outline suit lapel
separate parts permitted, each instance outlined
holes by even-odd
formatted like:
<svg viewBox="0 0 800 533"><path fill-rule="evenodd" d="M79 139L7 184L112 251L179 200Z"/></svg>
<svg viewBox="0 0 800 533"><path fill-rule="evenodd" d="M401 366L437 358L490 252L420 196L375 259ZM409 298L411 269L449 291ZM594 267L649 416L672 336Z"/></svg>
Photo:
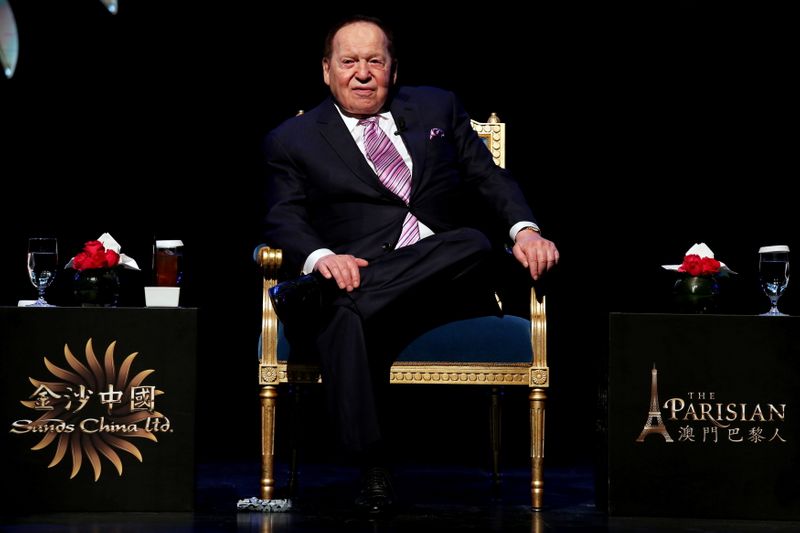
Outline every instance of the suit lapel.
<svg viewBox="0 0 800 533"><path fill-rule="evenodd" d="M329 98L323 105L320 111L318 122L321 134L341 159L360 180L383 193L391 194L386 188L381 185L377 176L365 159L346 127L334 105L333 100Z"/></svg>
<svg viewBox="0 0 800 533"><path fill-rule="evenodd" d="M413 163L412 178L412 195L420 188L424 175L425 165L428 142L421 120L417 106L408 100L405 95L397 94L394 98L390 107L395 122L398 126L403 125L401 136L410 154Z"/></svg>

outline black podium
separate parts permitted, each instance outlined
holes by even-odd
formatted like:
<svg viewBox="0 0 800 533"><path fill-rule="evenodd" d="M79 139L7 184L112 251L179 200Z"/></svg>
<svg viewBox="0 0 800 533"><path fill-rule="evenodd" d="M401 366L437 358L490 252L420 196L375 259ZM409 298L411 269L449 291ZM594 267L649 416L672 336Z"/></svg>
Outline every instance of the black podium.
<svg viewBox="0 0 800 533"><path fill-rule="evenodd" d="M800 414L800 317L614 314L610 315L610 354L608 387L609 513L620 515L680 516L800 520Z"/></svg>
<svg viewBox="0 0 800 533"><path fill-rule="evenodd" d="M192 511L194 492L194 424L197 311L193 309L111 308L0 308L0 400L5 428L2 437L3 481L6 489L2 504L6 511Z"/></svg>

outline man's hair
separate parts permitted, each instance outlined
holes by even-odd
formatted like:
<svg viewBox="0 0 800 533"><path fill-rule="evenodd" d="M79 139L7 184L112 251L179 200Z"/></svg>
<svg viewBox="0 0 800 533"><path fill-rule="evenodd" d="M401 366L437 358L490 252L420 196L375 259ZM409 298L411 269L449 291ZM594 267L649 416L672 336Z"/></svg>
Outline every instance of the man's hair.
<svg viewBox="0 0 800 533"><path fill-rule="evenodd" d="M354 23L363 22L374 24L380 28L386 37L387 43L387 48L393 63L396 59L394 45L394 37L391 28L381 20L376 17L356 14L357 15L351 15L340 20L330 28L325 38L323 50L323 58L330 59L332 54L333 39L338 31L344 27Z"/></svg>

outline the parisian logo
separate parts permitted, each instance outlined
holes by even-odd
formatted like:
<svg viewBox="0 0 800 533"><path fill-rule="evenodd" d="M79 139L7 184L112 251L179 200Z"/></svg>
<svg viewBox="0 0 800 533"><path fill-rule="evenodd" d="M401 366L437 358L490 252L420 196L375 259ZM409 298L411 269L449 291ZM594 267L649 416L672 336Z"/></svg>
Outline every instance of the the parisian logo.
<svg viewBox="0 0 800 533"><path fill-rule="evenodd" d="M684 397L670 397L662 406L659 402L658 395L657 370L654 363L651 373L651 387L649 408L645 424L636 441L642 443L650 434L662 438L667 442L716 444L725 442L755 445L766 443L786 443L787 439L781 432L786 413L786 404L720 401L715 391L688 391ZM671 435L666 426L662 415L671 426L678 426Z"/></svg>
<svg viewBox="0 0 800 533"><path fill-rule="evenodd" d="M118 366L114 353L116 340L107 346L101 365L89 338L85 346L83 362L74 356L68 345L64 344L65 367L56 365L45 357L43 363L52 376L45 380L28 377L33 387L30 396L21 402L31 413L11 423L10 433L40 438L30 449L37 451L48 449L54 451L48 468L54 467L68 458L72 463L70 479L77 475L86 461L93 471L94 480L98 481L103 471L103 458L111 463L121 477L123 470L123 458L132 456L142 463L143 455L133 440L142 439L158 442L157 435L174 431L168 417L156 410L157 397L165 393L154 385L145 383L154 370L150 369L137 372L133 369L138 352L129 353Z"/></svg>

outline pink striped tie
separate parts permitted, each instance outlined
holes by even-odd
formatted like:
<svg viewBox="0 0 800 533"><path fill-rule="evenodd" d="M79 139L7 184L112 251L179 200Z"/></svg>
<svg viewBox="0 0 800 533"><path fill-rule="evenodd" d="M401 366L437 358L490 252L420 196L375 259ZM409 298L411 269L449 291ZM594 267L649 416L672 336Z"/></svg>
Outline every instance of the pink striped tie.
<svg viewBox="0 0 800 533"><path fill-rule="evenodd" d="M411 191L411 173L393 143L378 125L379 116L373 116L358 122L365 127L364 134L365 149L367 157L374 165L380 181L383 185L400 198L408 205ZM399 240L395 248L400 248L417 242L420 236L417 218L410 211L404 219Z"/></svg>

